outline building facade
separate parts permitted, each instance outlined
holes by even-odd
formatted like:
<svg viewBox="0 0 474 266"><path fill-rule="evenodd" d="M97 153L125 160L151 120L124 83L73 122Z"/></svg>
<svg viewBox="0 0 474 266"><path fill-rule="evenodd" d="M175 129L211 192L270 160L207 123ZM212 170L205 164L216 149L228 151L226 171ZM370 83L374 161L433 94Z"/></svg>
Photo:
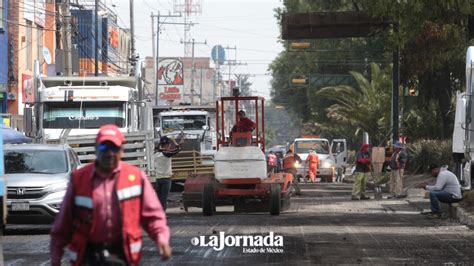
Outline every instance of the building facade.
<svg viewBox="0 0 474 266"><path fill-rule="evenodd" d="M49 68L54 68L54 55L56 40L55 42L56 22L55 3L51 0L9 0L8 6L9 16L8 30L10 54L9 65L8 104L8 112L16 116L16 120L21 120L21 116L26 105L35 103L36 92L33 83L34 69L35 61L39 62L39 70L41 74L46 75ZM16 122L18 128L21 128L19 121Z"/></svg>
<svg viewBox="0 0 474 266"><path fill-rule="evenodd" d="M8 29L8 24L5 22L8 21L8 0L0 0L0 89L1 113L7 113L8 74L9 59L9 55L10 51L9 52Z"/></svg>

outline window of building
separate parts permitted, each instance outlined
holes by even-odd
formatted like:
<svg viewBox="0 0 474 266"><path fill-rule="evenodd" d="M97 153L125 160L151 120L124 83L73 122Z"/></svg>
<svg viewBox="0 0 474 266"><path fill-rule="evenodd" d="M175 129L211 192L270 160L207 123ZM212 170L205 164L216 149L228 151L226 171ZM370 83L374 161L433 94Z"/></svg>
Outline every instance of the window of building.
<svg viewBox="0 0 474 266"><path fill-rule="evenodd" d="M26 59L25 57L26 63L26 69L28 70L32 70L32 28L32 24L30 21L26 21L25 34L25 47Z"/></svg>
<svg viewBox="0 0 474 266"><path fill-rule="evenodd" d="M43 43L44 41L43 36L43 32L44 32L42 27L38 26L37 27L37 58L41 65L43 58Z"/></svg>

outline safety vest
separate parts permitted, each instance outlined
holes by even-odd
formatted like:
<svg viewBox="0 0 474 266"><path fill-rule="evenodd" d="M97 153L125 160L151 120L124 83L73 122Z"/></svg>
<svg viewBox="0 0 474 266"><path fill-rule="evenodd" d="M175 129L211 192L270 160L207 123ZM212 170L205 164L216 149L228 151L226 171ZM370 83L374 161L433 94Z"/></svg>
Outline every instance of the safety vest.
<svg viewBox="0 0 474 266"><path fill-rule="evenodd" d="M142 236L140 221L141 200L143 185L140 170L136 167L122 163L120 172L115 184L116 190L116 195L120 203L122 233L123 249L127 259L131 265L138 265L141 256ZM90 164L72 173L73 197L73 227L75 227L68 250L72 265L80 265L82 259L84 255L87 243L89 238L96 228L97 219L99 210L95 207L92 187L94 171L94 164Z"/></svg>
<svg viewBox="0 0 474 266"><path fill-rule="evenodd" d="M306 161L307 161L311 163L319 164L319 159L317 155L317 154L314 153L310 153L307 158Z"/></svg>
<svg viewBox="0 0 474 266"><path fill-rule="evenodd" d="M276 162L277 158L276 155L272 154L269 154L268 157L268 165L272 166L276 166Z"/></svg>
<svg viewBox="0 0 474 266"><path fill-rule="evenodd" d="M284 158L283 161L283 168L284 170L288 169L295 168L295 158L293 153L287 153Z"/></svg>

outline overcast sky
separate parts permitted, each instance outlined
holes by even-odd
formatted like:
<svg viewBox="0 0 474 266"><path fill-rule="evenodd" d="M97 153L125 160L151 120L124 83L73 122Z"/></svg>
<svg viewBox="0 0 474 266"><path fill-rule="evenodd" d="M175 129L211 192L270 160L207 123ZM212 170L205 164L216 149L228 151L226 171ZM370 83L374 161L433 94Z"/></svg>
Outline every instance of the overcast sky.
<svg viewBox="0 0 474 266"><path fill-rule="evenodd" d="M223 46L236 47L236 51L227 49L225 57L248 64L232 67L231 74L251 74L250 80L253 84L252 89L258 91L254 93L269 98L270 77L267 73L268 64L273 60L282 49L281 45L278 41L279 27L275 18L273 9L282 5L281 0L192 0L202 3L202 13L191 15L187 20L194 23L187 35L188 40L194 38L197 43L207 41L207 45L200 44L195 46L195 57L210 57L212 46L219 44ZM185 0L135 0L135 25L136 49L142 59L146 56L152 56L151 19L151 11L155 14L159 11L161 15L166 15L170 12L173 13L173 2L181 2ZM184 37L184 25L162 25L160 39L160 57L182 57L184 53L184 46L180 42ZM101 0L108 6L117 12L119 25L123 27L129 27L129 0ZM184 18L167 18L165 22L175 22L180 23L184 22ZM228 66L222 73L228 74ZM164 21L163 17L160 21Z"/></svg>

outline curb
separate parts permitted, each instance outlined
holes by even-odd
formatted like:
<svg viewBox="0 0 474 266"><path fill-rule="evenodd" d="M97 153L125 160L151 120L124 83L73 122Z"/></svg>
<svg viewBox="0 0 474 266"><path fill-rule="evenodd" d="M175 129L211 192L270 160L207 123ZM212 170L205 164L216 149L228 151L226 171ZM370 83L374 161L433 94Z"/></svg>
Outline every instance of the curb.
<svg viewBox="0 0 474 266"><path fill-rule="evenodd" d="M460 223L465 225L471 228L472 229L474 229L474 214L472 214L468 212L457 203L452 203L452 206L450 210L446 208L448 208L448 204L442 203L440 203L442 212L444 212L448 211L449 213L450 218L454 219ZM426 203L426 201L421 200L407 199L408 204L420 210L424 209L420 207L420 203Z"/></svg>
<svg viewBox="0 0 474 266"><path fill-rule="evenodd" d="M469 227L474 228L474 215L468 212L463 208L457 204L453 204L454 214L455 217L453 217L461 223L466 225Z"/></svg>

